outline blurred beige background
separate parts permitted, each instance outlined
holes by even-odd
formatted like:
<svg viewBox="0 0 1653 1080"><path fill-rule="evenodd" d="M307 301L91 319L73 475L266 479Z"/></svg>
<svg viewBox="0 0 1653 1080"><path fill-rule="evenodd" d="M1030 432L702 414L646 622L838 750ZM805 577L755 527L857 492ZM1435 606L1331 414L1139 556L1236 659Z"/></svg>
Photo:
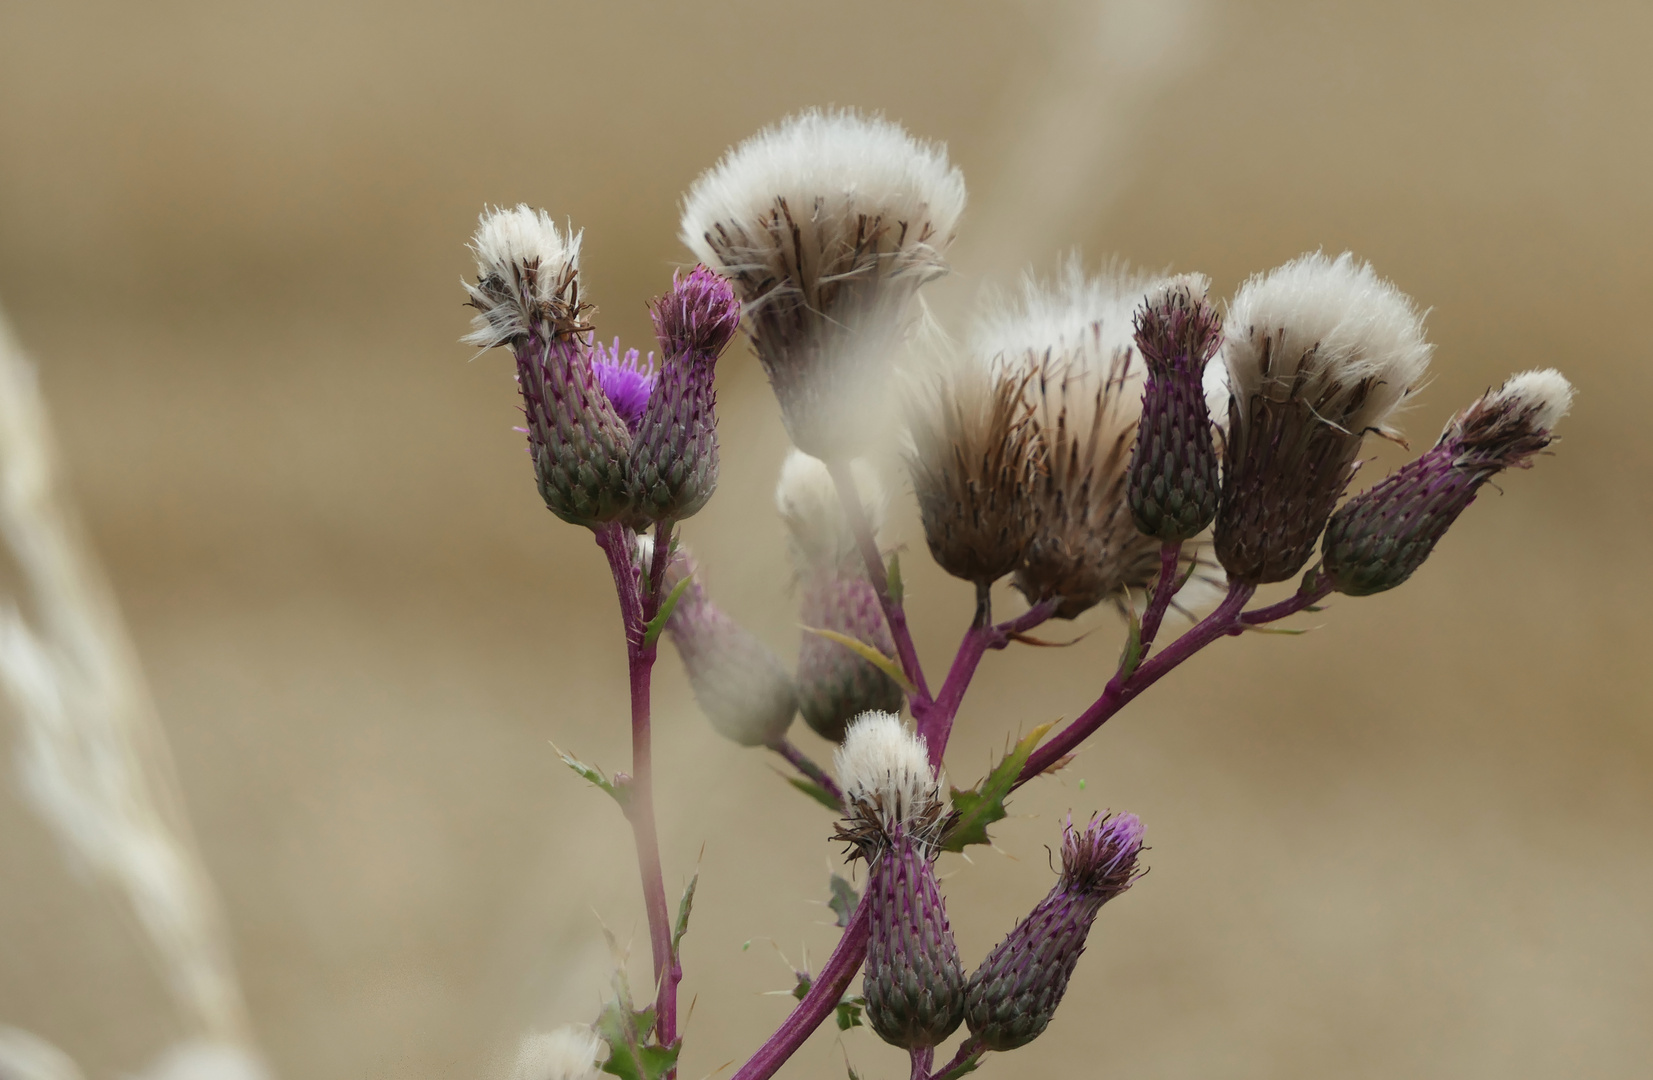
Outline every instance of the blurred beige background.
<svg viewBox="0 0 1653 1080"><path fill-rule="evenodd" d="M992 854L948 863L951 912L971 963L1049 886L1045 851L1064 812L1129 807L1148 822L1153 874L1102 917L1064 1009L1043 1039L982 1072L1153 1077L1635 1077L1653 1065L1653 691L1650 687L1648 340L1653 9L1644 4L975 3L213 4L10 3L0 7L0 298L41 369L78 498L147 668L206 860L220 887L259 1041L287 1080L491 1077L524 1030L593 1017L609 974L598 918L647 953L627 828L613 807L556 763L548 739L612 769L626 760L624 661L600 553L540 508L520 446L508 359L462 348L464 244L483 203L533 202L586 228L586 274L604 332L642 341L645 303L686 255L674 238L678 194L731 143L797 107L830 103L879 109L950 148L971 184L972 206L938 310L960 317L980 287L1067 249L1210 273L1218 292L1305 249L1356 250L1432 310L1437 372L1408 427L1425 444L1451 410L1513 369L1560 365L1580 388L1557 455L1489 490L1410 586L1313 617L1310 636L1225 641L1110 725L1066 776L1027 789ZM786 789L764 758L719 741L695 712L675 657L665 653L657 685L667 884L702 874L685 960L693 1005L683 1075L704 1077L753 1048L787 1009L785 964L828 952L826 813ZM63 1045L99 1080L135 1071L178 1033L171 1009L118 907L77 879L11 789L9 726L0 726L0 1018ZM724 481L716 501L686 527L721 601L786 653L796 647L780 533L767 502L785 440L757 366L742 346L722 364ZM1076 648L991 656L948 761L959 780L979 775L1010 729L1078 712L1101 685L1117 649L1115 624ZM910 602L927 662L943 664L969 611L968 589L936 573L904 508ZM859 1032L818 1034L785 1076L905 1076L904 1058Z"/></svg>

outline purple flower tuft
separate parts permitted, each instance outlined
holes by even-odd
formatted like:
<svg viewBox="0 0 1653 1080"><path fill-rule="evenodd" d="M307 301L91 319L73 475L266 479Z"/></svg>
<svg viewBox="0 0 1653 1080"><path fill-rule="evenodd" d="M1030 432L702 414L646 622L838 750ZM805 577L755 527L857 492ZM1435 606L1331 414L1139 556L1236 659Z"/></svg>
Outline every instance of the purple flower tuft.
<svg viewBox="0 0 1653 1080"><path fill-rule="evenodd" d="M702 265L697 265L685 278L675 273L671 291L651 305L651 313L660 345L668 357L693 353L715 358L730 342L739 326L741 308L728 281Z"/></svg>
<svg viewBox="0 0 1653 1080"><path fill-rule="evenodd" d="M654 369L652 351L646 361L641 360L638 349L629 349L622 355L619 350L619 340L617 336L607 350L599 343L593 352L593 365L601 388L616 411L634 435L638 429L659 376Z"/></svg>
<svg viewBox="0 0 1653 1080"><path fill-rule="evenodd" d="M1065 826L1062 855L1063 871L1059 887L1066 891L1100 896L1104 902L1126 890L1140 876L1135 863L1141 850L1144 828L1135 814L1122 813L1092 819L1084 828L1075 829L1070 816Z"/></svg>

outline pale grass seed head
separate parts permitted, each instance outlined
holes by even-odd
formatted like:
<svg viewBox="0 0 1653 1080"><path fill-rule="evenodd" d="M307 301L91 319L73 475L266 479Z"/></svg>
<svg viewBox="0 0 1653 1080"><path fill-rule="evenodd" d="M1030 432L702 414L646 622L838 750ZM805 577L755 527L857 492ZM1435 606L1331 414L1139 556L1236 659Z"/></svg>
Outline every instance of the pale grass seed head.
<svg viewBox="0 0 1653 1080"><path fill-rule="evenodd" d="M834 756L834 768L843 791L854 837L865 850L877 848L888 838L899 833L925 843L933 840L943 817L941 781L930 765L926 745L896 714L876 711L863 713L852 722Z"/></svg>
<svg viewBox="0 0 1653 1080"><path fill-rule="evenodd" d="M800 575L809 571L859 565L860 557L837 489L826 463L797 449L790 450L783 464L775 492L776 508L788 530L795 569ZM850 468L863 508L875 538L882 527L887 508L887 496L874 468L862 458L853 460Z"/></svg>
<svg viewBox="0 0 1653 1080"><path fill-rule="evenodd" d="M463 284L478 314L472 318L473 331L461 340L485 350L527 333L535 322L544 318L565 326L581 314L577 283L579 255L583 233L560 230L547 212L521 204L511 209L484 209L470 247L477 264L478 282Z"/></svg>
<svg viewBox="0 0 1653 1080"><path fill-rule="evenodd" d="M1424 338L1423 315L1411 299L1376 274L1371 265L1346 252L1334 258L1314 251L1244 282L1230 305L1224 354L1230 392L1241 402L1260 395L1279 402L1295 399L1308 403L1322 421L1356 436L1371 430L1394 437L1389 419L1422 382L1434 348Z"/></svg>

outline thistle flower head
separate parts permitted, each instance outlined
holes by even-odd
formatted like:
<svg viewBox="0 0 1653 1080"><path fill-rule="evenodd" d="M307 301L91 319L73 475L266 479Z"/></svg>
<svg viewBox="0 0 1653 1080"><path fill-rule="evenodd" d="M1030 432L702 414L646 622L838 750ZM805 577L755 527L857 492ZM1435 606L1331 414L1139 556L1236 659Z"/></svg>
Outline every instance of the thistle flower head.
<svg viewBox="0 0 1653 1080"><path fill-rule="evenodd" d="M800 574L819 569L852 568L860 564L860 557L835 484L825 463L795 448L786 456L777 484L775 498L777 510L788 530L795 567ZM859 459L852 462L850 471L874 536L881 529L887 505L885 492L869 462Z"/></svg>
<svg viewBox="0 0 1653 1080"><path fill-rule="evenodd" d="M477 284L464 283L472 305L479 313L472 319L473 331L461 340L484 349L506 343L527 333L536 323L545 322L561 333L583 328L580 319L589 306L580 303L577 280L578 263L582 234L560 231L546 212L519 205L513 209L484 210L471 246L478 268Z"/></svg>
<svg viewBox="0 0 1653 1080"><path fill-rule="evenodd" d="M919 142L894 123L848 111L807 110L742 142L695 182L685 200L680 236L698 258L731 279L745 306L748 327L794 443L817 457L844 457L857 451L869 406L876 404L891 349L905 333L917 288L945 271L944 256L965 201L963 178L940 147Z"/></svg>
<svg viewBox="0 0 1653 1080"><path fill-rule="evenodd" d="M1231 305L1224 348L1229 393L1224 475L1214 537L1217 554L1231 578L1253 584L1285 580L1303 567L1351 476L1366 431L1398 437L1389 422L1395 411L1421 382L1432 350L1423 337L1422 317L1410 300L1347 252L1335 259L1313 252L1243 284Z"/></svg>
<svg viewBox="0 0 1653 1080"><path fill-rule="evenodd" d="M1553 428L1570 406L1574 390L1565 378L1551 368L1515 375L1499 388L1488 392L1450 421L1435 447L1343 505L1331 518L1322 541L1324 571L1337 591L1358 597L1384 591L1404 583L1420 567L1459 516L1473 502L1481 486L1505 468L1525 468L1553 439Z"/></svg>
<svg viewBox="0 0 1653 1080"><path fill-rule="evenodd" d="M1050 285L1027 278L1019 299L990 308L972 333L972 348L1026 373L1036 471L1027 499L1028 515L1036 521L1013 582L1031 602L1058 599L1057 617L1074 618L1105 598L1148 586L1159 572L1158 543L1138 533L1127 503L1128 471L1140 413L1143 370L1134 355L1131 315L1153 282L1117 269L1089 278L1075 258Z"/></svg>
<svg viewBox="0 0 1653 1080"><path fill-rule="evenodd" d="M513 1080L589 1080L597 1075L600 1063L607 1055L607 1045L593 1029L583 1024L569 1024L548 1031L528 1033L521 1041L511 1076Z"/></svg>
<svg viewBox="0 0 1653 1080"><path fill-rule="evenodd" d="M840 838L852 841L870 861L896 837L907 837L926 844L934 840L944 814L940 781L930 765L925 743L892 712L866 712L852 722L834 756L834 767L845 799L850 826L840 832Z"/></svg>
<svg viewBox="0 0 1653 1080"><path fill-rule="evenodd" d="M641 360L638 349L628 349L622 355L617 336L606 350L600 343L595 346L591 358L598 383L609 403L634 435L641 423L652 393L660 376L654 366L654 353L650 353L646 361Z"/></svg>
<svg viewBox="0 0 1653 1080"><path fill-rule="evenodd" d="M1082 827L1075 827L1070 816L1064 827L1062 851L1062 871L1058 887L1069 894L1095 896L1106 902L1128 889L1140 875L1135 863L1142 849L1143 825L1135 814L1121 813L1095 818Z"/></svg>
<svg viewBox="0 0 1653 1080"><path fill-rule="evenodd" d="M657 337L666 356L693 354L716 359L739 330L740 305L729 282L703 265L697 265L687 276L674 273L672 290L650 304L650 311Z"/></svg>

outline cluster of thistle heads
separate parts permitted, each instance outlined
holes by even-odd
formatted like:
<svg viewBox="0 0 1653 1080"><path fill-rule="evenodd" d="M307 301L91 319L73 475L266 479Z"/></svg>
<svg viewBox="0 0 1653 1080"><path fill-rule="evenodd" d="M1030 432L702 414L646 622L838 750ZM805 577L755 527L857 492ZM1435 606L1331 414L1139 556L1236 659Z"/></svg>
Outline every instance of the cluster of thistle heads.
<svg viewBox="0 0 1653 1080"><path fill-rule="evenodd" d="M685 198L680 237L701 263L651 304L659 351L647 357L599 342L579 280L580 237L527 207L485 213L473 243L480 277L466 286L477 313L468 343L513 350L538 488L549 510L568 522L664 535L707 503L719 475L713 365L742 325L774 392L794 446L776 492L798 579L802 622L889 654L894 650L859 537L876 534L885 502L863 457L895 428L931 554L944 570L984 591L1006 577L1030 602L1070 620L1102 602L1128 605L1152 589L1175 551L1188 605L1195 585L1260 586L1305 574L1304 588L1367 596L1405 583L1488 479L1544 451L1573 389L1552 369L1515 375L1453 416L1432 448L1373 487L1345 499L1368 434L1402 442L1396 417L1423 382L1432 352L1417 305L1355 256L1309 253L1246 281L1220 311L1200 274L1086 273L1077 262L984 306L962 340L935 333L919 292L941 275L965 204L964 180L941 147L916 140L894 123L849 112L808 111L752 136L697 180ZM701 707L720 733L746 746L779 745L797 713L839 749L852 841L869 862L875 932L867 969L868 1016L881 1036L904 1046L931 1045L965 1019L989 1048L1016 1046L1043 1030L1099 904L1129 886L1141 841L1139 823L1127 814L1066 828L1061 883L966 981L932 876L937 782L898 720L902 691L886 674L832 636L806 635L794 670L713 604L700 580L688 580L668 623ZM672 585L696 574L691 553L674 543L666 574Z"/></svg>

